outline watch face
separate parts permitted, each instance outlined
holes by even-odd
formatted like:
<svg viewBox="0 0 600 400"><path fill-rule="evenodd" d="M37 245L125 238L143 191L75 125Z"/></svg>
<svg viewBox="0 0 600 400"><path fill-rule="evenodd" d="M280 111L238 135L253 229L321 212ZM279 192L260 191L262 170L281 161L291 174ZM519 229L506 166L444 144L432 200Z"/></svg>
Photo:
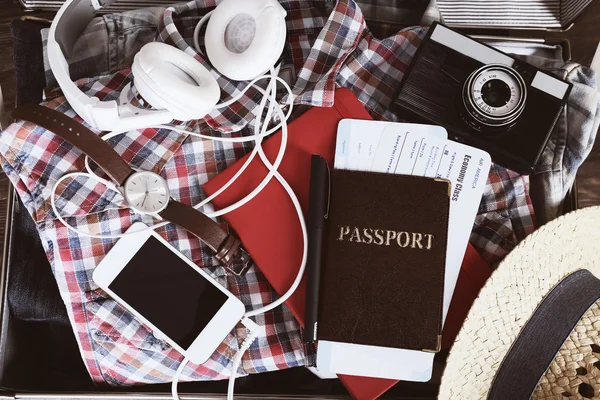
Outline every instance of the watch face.
<svg viewBox="0 0 600 400"><path fill-rule="evenodd" d="M141 213L157 213L163 210L167 205L170 199L170 195L166 181L160 176L152 172L143 171L132 174L125 183L124 188L124 192L125 198L131 208Z"/></svg>

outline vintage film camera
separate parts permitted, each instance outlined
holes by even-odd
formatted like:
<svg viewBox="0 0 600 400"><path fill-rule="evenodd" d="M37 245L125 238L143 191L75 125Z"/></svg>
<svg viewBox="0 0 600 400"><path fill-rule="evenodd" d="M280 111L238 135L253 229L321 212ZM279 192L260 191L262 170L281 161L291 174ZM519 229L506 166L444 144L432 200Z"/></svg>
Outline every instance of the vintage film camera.
<svg viewBox="0 0 600 400"><path fill-rule="evenodd" d="M424 122L440 125L448 130L449 138L480 148L490 153L494 162L520 173L528 174L532 172L545 147L554 126L564 107L572 86L530 65L456 32L441 24L434 23L420 46L402 82L394 106L401 116L414 117Z"/></svg>

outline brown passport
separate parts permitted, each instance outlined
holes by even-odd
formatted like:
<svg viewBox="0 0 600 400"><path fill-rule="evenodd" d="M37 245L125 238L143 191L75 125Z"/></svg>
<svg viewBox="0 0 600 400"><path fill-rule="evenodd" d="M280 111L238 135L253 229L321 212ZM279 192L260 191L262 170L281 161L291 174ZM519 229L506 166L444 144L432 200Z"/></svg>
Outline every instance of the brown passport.
<svg viewBox="0 0 600 400"><path fill-rule="evenodd" d="M450 182L446 180L412 176L341 170L332 170L331 175L331 187L327 226L326 253L322 269L318 326L318 339L339 342L436 352L440 350L442 323L443 293L448 227Z"/></svg>

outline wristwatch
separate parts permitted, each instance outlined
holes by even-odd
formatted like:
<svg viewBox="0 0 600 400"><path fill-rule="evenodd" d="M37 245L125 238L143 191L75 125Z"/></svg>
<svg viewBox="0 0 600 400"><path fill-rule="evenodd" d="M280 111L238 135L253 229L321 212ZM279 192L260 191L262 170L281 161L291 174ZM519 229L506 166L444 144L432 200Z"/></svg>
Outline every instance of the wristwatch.
<svg viewBox="0 0 600 400"><path fill-rule="evenodd" d="M243 250L239 239L224 230L214 221L201 212L170 197L170 193L166 180L156 173L148 171L135 171L110 145L89 129L61 112L40 105L26 104L16 108L12 114L13 118L32 122L54 133L79 149L93 160L110 178L117 186L131 209L141 214L151 214L183 227L201 239L215 254L217 260L239 276L245 271L249 261L249 255ZM239 258L241 262L234 265L234 260Z"/></svg>

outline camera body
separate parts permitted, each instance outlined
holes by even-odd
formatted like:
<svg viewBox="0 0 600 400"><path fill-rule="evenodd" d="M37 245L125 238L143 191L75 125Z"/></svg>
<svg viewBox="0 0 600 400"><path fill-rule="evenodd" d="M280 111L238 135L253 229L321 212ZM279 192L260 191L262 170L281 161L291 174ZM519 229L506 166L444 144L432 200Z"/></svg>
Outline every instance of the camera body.
<svg viewBox="0 0 600 400"><path fill-rule="evenodd" d="M554 126L565 105L572 85L546 73L525 62L521 61L450 29L442 24L434 23L419 48L400 86L398 95L393 106L399 114L446 127L450 139L465 143L489 152L494 162L520 173L529 174L533 171L545 147Z"/></svg>

